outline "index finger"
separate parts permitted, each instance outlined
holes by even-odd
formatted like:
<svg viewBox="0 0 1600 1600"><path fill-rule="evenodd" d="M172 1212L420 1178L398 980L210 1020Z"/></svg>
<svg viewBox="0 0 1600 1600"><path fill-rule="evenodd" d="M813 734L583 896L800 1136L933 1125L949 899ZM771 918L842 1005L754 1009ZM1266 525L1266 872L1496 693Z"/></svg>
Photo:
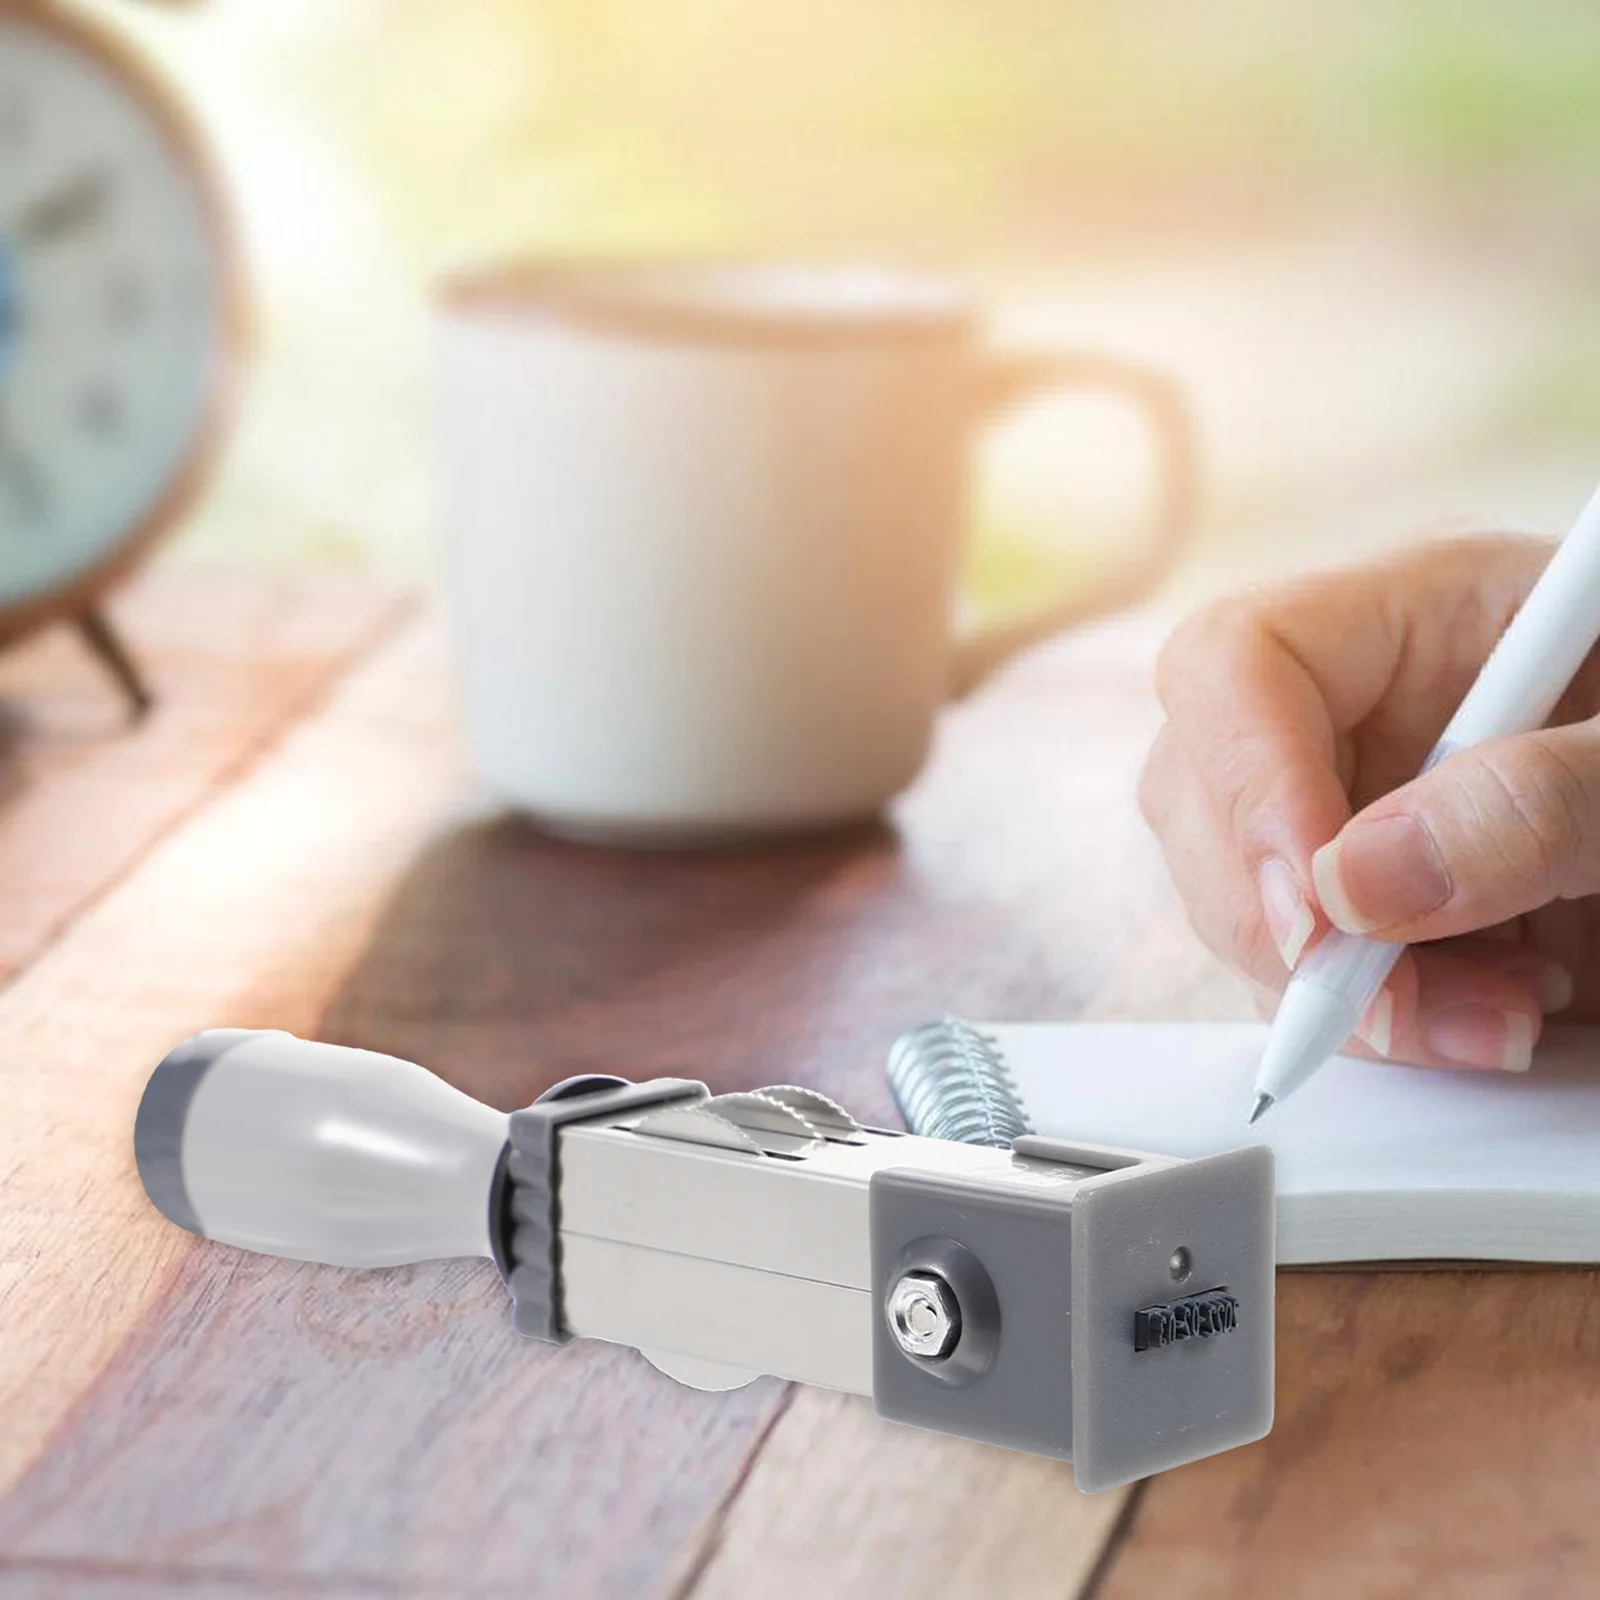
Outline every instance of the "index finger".
<svg viewBox="0 0 1600 1600"><path fill-rule="evenodd" d="M1171 729L1253 873L1274 856L1289 865L1306 896L1311 894L1310 858L1316 849L1333 837L1352 813L1340 767L1337 731L1323 690L1284 635L1290 606L1278 595L1260 594L1219 602L1184 624L1162 650L1155 683ZM1325 626L1309 607L1310 615L1294 618L1300 634ZM1381 673L1385 656L1369 647L1359 655ZM1325 625L1337 637L1337 623L1331 615Z"/></svg>
<svg viewBox="0 0 1600 1600"><path fill-rule="evenodd" d="M1158 664L1157 688L1175 731L1253 868L1276 855L1288 864L1307 893L1311 893L1310 856L1350 819L1352 789L1374 787L1378 793L1410 776L1547 559L1550 547L1538 541L1503 539L1423 544L1370 565L1262 589L1206 609L1173 636Z"/></svg>

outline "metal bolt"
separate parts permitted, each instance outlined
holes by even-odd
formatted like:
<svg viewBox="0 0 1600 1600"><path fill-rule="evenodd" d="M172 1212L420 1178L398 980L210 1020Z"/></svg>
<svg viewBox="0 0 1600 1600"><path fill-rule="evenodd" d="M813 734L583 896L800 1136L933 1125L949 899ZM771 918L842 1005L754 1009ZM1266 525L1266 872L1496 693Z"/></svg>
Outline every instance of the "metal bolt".
<svg viewBox="0 0 1600 1600"><path fill-rule="evenodd" d="M899 1347L908 1355L922 1359L937 1359L948 1354L960 1338L961 1320L959 1304L948 1284L936 1274L924 1270L903 1273L890 1290L886 1307L891 1330Z"/></svg>

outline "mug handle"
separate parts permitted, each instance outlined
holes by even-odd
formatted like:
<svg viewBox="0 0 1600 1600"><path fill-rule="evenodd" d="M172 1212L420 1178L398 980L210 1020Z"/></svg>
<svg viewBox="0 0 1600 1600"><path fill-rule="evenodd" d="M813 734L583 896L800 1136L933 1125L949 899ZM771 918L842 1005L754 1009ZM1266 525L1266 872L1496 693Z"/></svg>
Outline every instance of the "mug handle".
<svg viewBox="0 0 1600 1600"><path fill-rule="evenodd" d="M1056 597L1018 616L978 627L956 638L948 687L951 698L964 697L1019 651L1051 634L1131 604L1151 593L1168 573L1195 531L1199 496L1198 446L1191 411L1179 385L1163 371L1129 361L1085 351L996 353L986 358L979 382L978 411L987 420L999 420L1000 415L1050 389L1092 389L1118 395L1146 414L1158 452L1158 494L1138 561L1118 567L1097 587Z"/></svg>

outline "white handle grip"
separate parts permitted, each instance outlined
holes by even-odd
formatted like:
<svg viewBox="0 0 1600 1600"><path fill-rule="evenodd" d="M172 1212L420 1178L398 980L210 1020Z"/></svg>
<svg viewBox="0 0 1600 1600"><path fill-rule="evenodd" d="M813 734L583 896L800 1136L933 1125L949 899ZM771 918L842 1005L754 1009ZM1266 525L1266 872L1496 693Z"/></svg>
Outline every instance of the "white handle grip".
<svg viewBox="0 0 1600 1600"><path fill-rule="evenodd" d="M168 1218L193 1232L254 1251L345 1266L378 1267L443 1257L492 1255L489 1211L495 1176L507 1138L508 1117L451 1087L419 1065L374 1052L304 1041L286 1033L215 1029L184 1042L157 1067L141 1101L135 1131L135 1155L147 1195Z"/></svg>

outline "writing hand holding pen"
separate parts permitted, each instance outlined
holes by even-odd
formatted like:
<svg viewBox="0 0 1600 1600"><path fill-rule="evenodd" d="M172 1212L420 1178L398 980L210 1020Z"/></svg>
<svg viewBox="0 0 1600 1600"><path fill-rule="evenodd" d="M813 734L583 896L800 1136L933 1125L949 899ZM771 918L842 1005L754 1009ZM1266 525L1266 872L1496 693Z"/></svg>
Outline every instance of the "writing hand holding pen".
<svg viewBox="0 0 1600 1600"><path fill-rule="evenodd" d="M1359 567L1277 585L1211 606L1180 629L1163 653L1157 681L1168 718L1145 771L1140 797L1195 927L1210 947L1251 983L1264 1014L1274 1011L1291 971L1328 927L1409 945L1357 1029L1365 1054L1441 1067L1525 1071L1545 1014L1600 1015L1600 705L1600 672L1589 658L1556 708L1551 727L1461 750L1420 778L1418 769L1551 556L1549 542L1505 536L1420 545Z"/></svg>

